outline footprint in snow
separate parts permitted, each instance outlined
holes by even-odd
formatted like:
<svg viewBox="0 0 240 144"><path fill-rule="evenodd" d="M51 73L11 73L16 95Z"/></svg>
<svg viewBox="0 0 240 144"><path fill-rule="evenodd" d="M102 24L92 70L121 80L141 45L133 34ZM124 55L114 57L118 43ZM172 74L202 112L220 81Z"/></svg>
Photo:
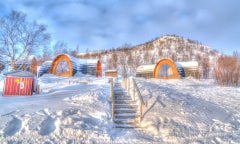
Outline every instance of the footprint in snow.
<svg viewBox="0 0 240 144"><path fill-rule="evenodd" d="M20 130L22 126L22 121L19 119L15 117L9 122L8 121L6 128L2 131L4 132L3 136L5 137L9 136L13 136L15 134L19 131L20 131Z"/></svg>
<svg viewBox="0 0 240 144"><path fill-rule="evenodd" d="M55 124L55 120L53 118L49 117L46 118L48 119L46 119L41 123L40 128L39 134L43 136L46 135L48 135L53 132L56 128Z"/></svg>

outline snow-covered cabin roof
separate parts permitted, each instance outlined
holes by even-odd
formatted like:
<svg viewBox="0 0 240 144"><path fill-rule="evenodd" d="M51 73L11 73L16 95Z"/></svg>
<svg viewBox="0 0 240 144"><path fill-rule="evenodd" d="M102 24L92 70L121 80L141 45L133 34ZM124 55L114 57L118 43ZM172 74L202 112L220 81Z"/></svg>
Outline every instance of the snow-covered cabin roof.
<svg viewBox="0 0 240 144"><path fill-rule="evenodd" d="M116 69L113 69L109 70L104 71L106 72L117 72L117 70Z"/></svg>
<svg viewBox="0 0 240 144"><path fill-rule="evenodd" d="M175 62L173 63L177 66L176 67L180 68L178 67L198 67L198 62L196 61L190 61L186 62Z"/></svg>
<svg viewBox="0 0 240 144"><path fill-rule="evenodd" d="M85 64L97 64L97 63L99 59L82 59L76 58L70 55L66 54L60 54L62 55L66 55L70 60L74 62L78 65Z"/></svg>
<svg viewBox="0 0 240 144"><path fill-rule="evenodd" d="M5 73L3 74L6 76L13 76L26 77L35 77L35 75L27 71L23 71L17 70L19 71L13 71Z"/></svg>
<svg viewBox="0 0 240 144"><path fill-rule="evenodd" d="M152 71L153 73L155 66L155 64L151 65L141 65L137 67L137 72L146 71Z"/></svg>

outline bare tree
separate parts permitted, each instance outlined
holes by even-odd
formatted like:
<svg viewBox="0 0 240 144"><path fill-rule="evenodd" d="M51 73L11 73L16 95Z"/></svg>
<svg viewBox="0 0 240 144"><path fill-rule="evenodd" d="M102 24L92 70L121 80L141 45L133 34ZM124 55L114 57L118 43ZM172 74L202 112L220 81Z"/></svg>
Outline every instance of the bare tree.
<svg viewBox="0 0 240 144"><path fill-rule="evenodd" d="M67 43L63 41L57 41L53 47L53 51L54 57L58 55L63 53L68 54L69 54L68 47Z"/></svg>
<svg viewBox="0 0 240 144"><path fill-rule="evenodd" d="M118 56L114 51L113 54L111 56L111 60L112 68L116 69L117 67Z"/></svg>
<svg viewBox="0 0 240 144"><path fill-rule="evenodd" d="M70 51L70 55L74 57L77 57L79 52L79 50L80 48L78 44L75 49Z"/></svg>
<svg viewBox="0 0 240 144"><path fill-rule="evenodd" d="M118 63L121 71L121 73L123 77L127 77L128 75L128 66L127 62L126 53L124 52L120 52L119 55Z"/></svg>
<svg viewBox="0 0 240 144"><path fill-rule="evenodd" d="M240 78L240 62L238 58L237 58L235 54L234 56L222 56L218 57L218 58L214 66L214 74L213 74L215 82L218 84L222 85L233 86L233 85L236 86L238 85Z"/></svg>
<svg viewBox="0 0 240 144"><path fill-rule="evenodd" d="M134 62L133 57L131 52L128 52L127 55L127 63L129 68L129 72L131 75L134 74L134 68L135 70L134 66Z"/></svg>
<svg viewBox="0 0 240 144"><path fill-rule="evenodd" d="M146 50L145 52L144 50L143 59L144 57L144 62L142 63L146 64L149 64L150 62L151 57L148 50Z"/></svg>
<svg viewBox="0 0 240 144"><path fill-rule="evenodd" d="M210 67L209 58L207 55L204 55L202 58L202 62L201 60L200 65L202 68L202 77L205 78L209 78Z"/></svg>
<svg viewBox="0 0 240 144"><path fill-rule="evenodd" d="M26 20L26 14L16 11L11 11L11 13L7 16L0 19L0 52L3 57L6 57L8 62L10 62L11 70L17 69L15 67L16 62L17 63L22 63L26 62L29 56L41 50L41 49L46 43L50 39L50 35L46 32L46 26L44 25L39 24L35 21L31 23Z"/></svg>

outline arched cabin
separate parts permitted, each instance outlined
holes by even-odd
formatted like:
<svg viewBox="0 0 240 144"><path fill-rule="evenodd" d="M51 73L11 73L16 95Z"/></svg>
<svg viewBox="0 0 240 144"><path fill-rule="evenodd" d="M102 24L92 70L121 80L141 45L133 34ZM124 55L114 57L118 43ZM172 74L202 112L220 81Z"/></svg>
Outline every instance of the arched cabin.
<svg viewBox="0 0 240 144"><path fill-rule="evenodd" d="M192 77L198 79L199 77L198 64L199 63L195 61L185 62L173 62L171 59L167 58L162 58L164 59L160 59L156 64L152 65L142 65L137 68L136 76L139 77L149 78L168 79L176 79L181 78Z"/></svg>
<svg viewBox="0 0 240 144"><path fill-rule="evenodd" d="M59 54L59 55L55 57L52 63L50 68L49 73L52 74L60 76L64 76L69 77L74 75L78 70L78 66L76 58L74 58L66 54Z"/></svg>
<svg viewBox="0 0 240 144"><path fill-rule="evenodd" d="M45 73L48 73L60 76L64 76L68 77L73 76L78 72L82 72L80 73L85 74L93 75L98 76L96 77L102 76L102 65L100 60L94 59L78 59L73 57L66 54L60 54L56 56L53 61L50 61L44 62L40 68L39 72L39 76L41 76Z"/></svg>

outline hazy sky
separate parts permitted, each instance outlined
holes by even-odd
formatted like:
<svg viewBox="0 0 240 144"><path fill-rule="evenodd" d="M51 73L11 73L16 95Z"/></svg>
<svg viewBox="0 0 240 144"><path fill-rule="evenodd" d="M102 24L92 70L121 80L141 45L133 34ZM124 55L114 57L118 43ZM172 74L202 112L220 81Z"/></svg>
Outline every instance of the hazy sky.
<svg viewBox="0 0 240 144"><path fill-rule="evenodd" d="M40 23L48 25L48 31L51 35L54 41L62 40L68 43L68 47L76 47L79 43L79 47L84 51L88 48L90 50L108 49L114 47L118 47L126 43L133 45L137 45L143 43L160 36L168 34L173 34L199 41L208 46L221 52L229 54L236 50L240 51L240 0L152 0L4 0L0 2L0 15L1 17L9 13L12 9L21 11L27 14L30 20L36 20Z"/></svg>

